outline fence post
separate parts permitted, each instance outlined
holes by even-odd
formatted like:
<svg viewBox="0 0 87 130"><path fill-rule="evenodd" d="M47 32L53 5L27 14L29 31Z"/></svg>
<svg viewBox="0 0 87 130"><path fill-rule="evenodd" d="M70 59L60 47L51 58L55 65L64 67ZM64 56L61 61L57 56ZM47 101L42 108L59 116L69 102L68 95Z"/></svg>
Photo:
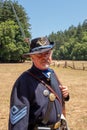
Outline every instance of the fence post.
<svg viewBox="0 0 87 130"><path fill-rule="evenodd" d="M67 61L65 61L64 68L67 68Z"/></svg>
<svg viewBox="0 0 87 130"><path fill-rule="evenodd" d="M83 70L85 70L84 62L83 64L82 62Z"/></svg>
<svg viewBox="0 0 87 130"><path fill-rule="evenodd" d="M73 60L73 69L75 69L75 64Z"/></svg>

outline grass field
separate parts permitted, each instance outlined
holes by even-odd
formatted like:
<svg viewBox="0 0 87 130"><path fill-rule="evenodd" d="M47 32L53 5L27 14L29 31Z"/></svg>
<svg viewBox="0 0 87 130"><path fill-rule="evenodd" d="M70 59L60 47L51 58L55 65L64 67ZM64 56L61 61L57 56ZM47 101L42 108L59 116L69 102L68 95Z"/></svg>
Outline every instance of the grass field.
<svg viewBox="0 0 87 130"><path fill-rule="evenodd" d="M69 68L55 67L54 68L60 80L61 82L62 80L62 84L67 85L69 87L70 95L70 101L66 103L66 109L67 119L70 129L71 130L86 130L87 128L87 93L87 71L79 70L74 70ZM17 77L24 71L28 69L31 65L28 64L30 63L24 63L20 64L0 64L0 130L8 130L8 123L9 107L9 103L12 86Z"/></svg>

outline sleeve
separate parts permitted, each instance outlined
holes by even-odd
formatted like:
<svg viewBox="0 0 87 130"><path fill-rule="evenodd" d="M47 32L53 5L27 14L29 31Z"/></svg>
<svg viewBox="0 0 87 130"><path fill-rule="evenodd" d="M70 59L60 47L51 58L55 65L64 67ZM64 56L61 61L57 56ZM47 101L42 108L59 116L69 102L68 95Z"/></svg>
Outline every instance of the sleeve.
<svg viewBox="0 0 87 130"><path fill-rule="evenodd" d="M20 80L17 80L14 85L11 93L10 104L9 120L8 127L9 130L28 130L29 116L30 104L28 100L27 96L24 95L27 95L23 93L25 92L22 93L23 90L24 92L24 88L22 91L22 86L19 81Z"/></svg>

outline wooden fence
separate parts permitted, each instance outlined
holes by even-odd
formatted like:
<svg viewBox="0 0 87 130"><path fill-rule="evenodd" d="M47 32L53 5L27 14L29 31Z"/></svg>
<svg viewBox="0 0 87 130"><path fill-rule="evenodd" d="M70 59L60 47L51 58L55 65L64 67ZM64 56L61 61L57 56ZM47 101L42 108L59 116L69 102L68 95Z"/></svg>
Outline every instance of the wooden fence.
<svg viewBox="0 0 87 130"><path fill-rule="evenodd" d="M87 70L87 61L53 61L51 65L52 66L61 67L65 68L69 68L77 70Z"/></svg>

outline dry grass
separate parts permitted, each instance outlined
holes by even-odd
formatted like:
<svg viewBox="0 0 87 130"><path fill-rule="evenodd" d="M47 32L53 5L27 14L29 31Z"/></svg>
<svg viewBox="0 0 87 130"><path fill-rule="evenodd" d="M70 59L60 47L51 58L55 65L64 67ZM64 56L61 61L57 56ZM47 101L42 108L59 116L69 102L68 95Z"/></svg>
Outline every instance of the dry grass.
<svg viewBox="0 0 87 130"><path fill-rule="evenodd" d="M67 68L69 69L58 67L54 67L54 69L56 72L59 78L62 82L64 85L68 85L70 93L70 101L66 103L67 119L69 126L71 129L72 130L83 130L87 129L87 100L86 102L87 94L87 71L78 70L74 70ZM8 128L8 123L9 105L10 95L12 87L13 84L17 77L24 71L28 69L31 65L28 64L30 63L24 63L20 64L0 64L0 130L7 130Z"/></svg>

